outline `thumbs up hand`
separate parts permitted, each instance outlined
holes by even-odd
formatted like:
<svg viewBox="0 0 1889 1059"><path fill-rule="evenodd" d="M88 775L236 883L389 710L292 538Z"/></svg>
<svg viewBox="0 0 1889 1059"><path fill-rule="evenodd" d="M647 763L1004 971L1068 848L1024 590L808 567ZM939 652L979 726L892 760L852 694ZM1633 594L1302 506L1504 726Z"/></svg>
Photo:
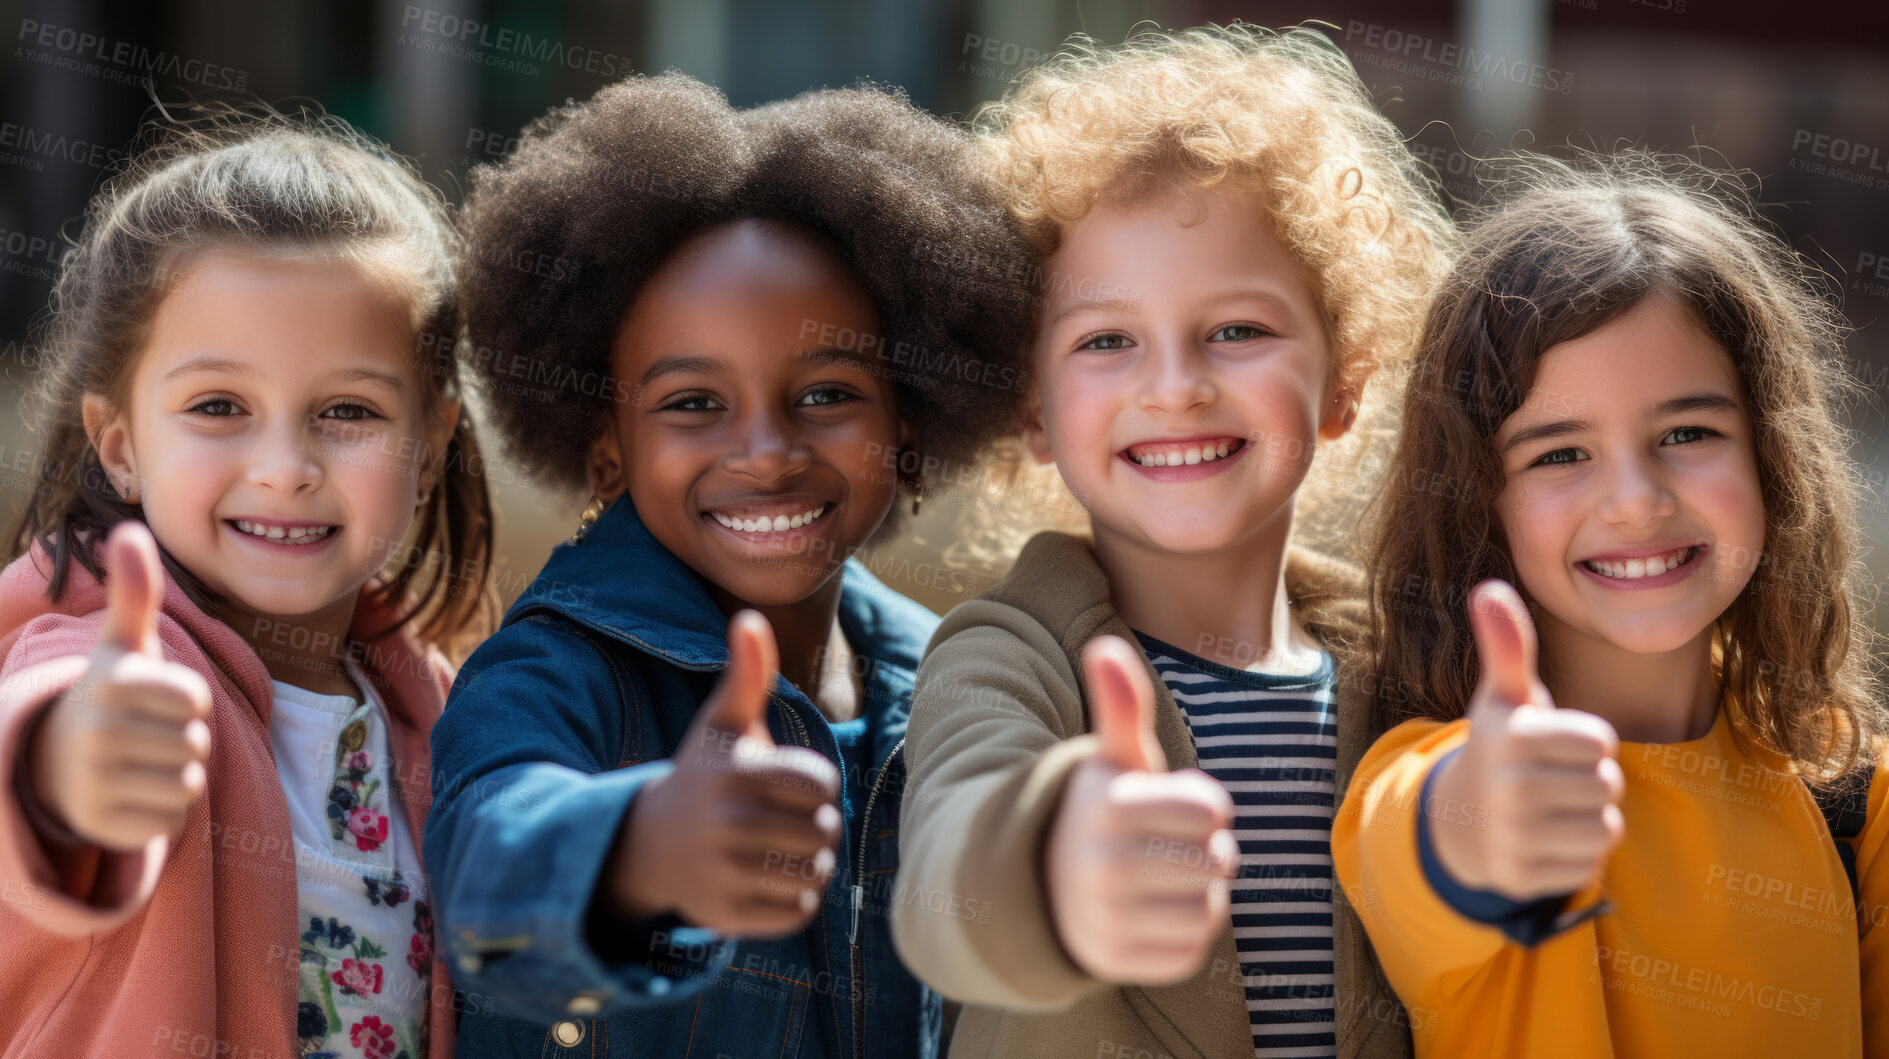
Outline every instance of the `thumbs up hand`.
<svg viewBox="0 0 1889 1059"><path fill-rule="evenodd" d="M211 692L202 676L185 666L164 661L156 628L164 581L155 542L144 523L127 519L114 527L105 545L106 622L83 677L51 706L28 747L28 767L36 798L58 822L86 841L111 850L136 851L153 837L179 832L191 805L204 791L210 736L207 720Z"/></svg>
<svg viewBox="0 0 1889 1059"><path fill-rule="evenodd" d="M1537 672L1535 629L1517 592L1505 582L1491 579L1473 589L1467 601L1478 650L1480 679L1467 713L1470 725L1467 743L1436 777L1433 792L1443 805L1469 806L1474 811L1433 814L1430 832L1439 861L1459 884L1522 901L1576 892L1598 876L1625 829L1619 804L1624 790L1616 730L1606 720L1589 713L1556 709Z"/></svg>
<svg viewBox="0 0 1889 1059"><path fill-rule="evenodd" d="M739 611L729 622L730 665L695 718L673 760L673 772L645 786L633 800L605 870L617 917L631 922L674 911L689 923L755 939L781 937L800 931L817 911L833 871L842 818L836 805L840 776L831 761L807 747L776 747L768 733L765 710L778 667L777 647L767 621L754 611Z"/></svg>
<svg viewBox="0 0 1889 1059"><path fill-rule="evenodd" d="M1153 730L1154 693L1140 652L1117 636L1098 637L1084 652L1083 662L1100 752L1072 770L1047 841L1045 871L1053 921L1066 952L1090 975L1116 984L1165 985L1185 980L1199 970L1229 919L1229 881L1239 870L1239 849L1229 827L1234 812L1231 797L1222 785L1198 769L1170 774Z"/></svg>

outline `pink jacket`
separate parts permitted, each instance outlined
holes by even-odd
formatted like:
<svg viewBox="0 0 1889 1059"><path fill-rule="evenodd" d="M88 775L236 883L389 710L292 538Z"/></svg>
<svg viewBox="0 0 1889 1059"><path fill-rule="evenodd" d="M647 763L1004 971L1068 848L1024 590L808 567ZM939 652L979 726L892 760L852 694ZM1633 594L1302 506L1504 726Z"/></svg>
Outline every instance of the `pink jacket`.
<svg viewBox="0 0 1889 1059"><path fill-rule="evenodd" d="M191 809L179 839L157 838L135 854L63 846L31 827L18 796L23 735L40 712L81 676L105 616L106 590L75 563L62 602L47 599L51 562L38 546L0 572L0 921L0 1059L53 1056L139 1059L181 1055L219 1059L293 1059L298 1053L299 920L292 829L267 730L272 696L270 676L258 655L230 626L200 610L168 576L158 623L164 656L205 674L212 691L207 792ZM413 836L420 836L430 798L429 737L454 675L437 649L423 648L404 630L371 645L361 661L387 704L397 786ZM452 991L446 968L436 956L432 965L429 1059L450 1059L455 1043ZM364 603L354 619L357 634L381 618Z"/></svg>

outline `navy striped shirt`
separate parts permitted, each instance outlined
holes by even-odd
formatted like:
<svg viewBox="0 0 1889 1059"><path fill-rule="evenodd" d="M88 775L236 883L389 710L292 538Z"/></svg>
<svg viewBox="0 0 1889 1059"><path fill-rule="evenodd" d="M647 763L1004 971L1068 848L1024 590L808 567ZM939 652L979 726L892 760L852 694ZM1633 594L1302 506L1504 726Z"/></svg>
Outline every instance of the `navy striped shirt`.
<svg viewBox="0 0 1889 1059"><path fill-rule="evenodd" d="M1335 672L1330 654L1323 654L1316 673L1280 675L1232 669L1137 632L1143 650L1186 717L1201 769L1227 786L1237 811L1232 829L1241 849L1242 869L1232 885L1232 915L1256 1057L1275 1059L1336 1056L1335 1038L1330 833L1334 810L1336 745Z"/></svg>

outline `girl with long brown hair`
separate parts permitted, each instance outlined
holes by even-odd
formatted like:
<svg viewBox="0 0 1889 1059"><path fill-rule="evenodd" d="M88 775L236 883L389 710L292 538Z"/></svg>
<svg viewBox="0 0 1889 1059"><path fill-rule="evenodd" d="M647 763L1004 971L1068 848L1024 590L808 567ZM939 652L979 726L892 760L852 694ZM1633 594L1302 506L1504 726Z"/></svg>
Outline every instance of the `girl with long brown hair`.
<svg viewBox="0 0 1889 1059"><path fill-rule="evenodd" d="M212 110L171 127L95 197L58 278L44 340L48 361L30 396L42 452L0 591L0 938L0 1055L124 1055L161 1049L258 1058L322 1053L443 1059L453 1053L455 1011L417 847L429 799L428 736L454 676L448 655L488 624L491 510L470 422L459 406L453 230L442 198L379 144L333 120Z"/></svg>
<svg viewBox="0 0 1889 1059"><path fill-rule="evenodd" d="M1635 153L1571 164L1518 158L1511 192L1468 234L1465 252L1433 304L1405 398L1402 437L1381 494L1372 592L1377 714L1389 730L1362 761L1333 831L1337 871L1404 1003L1437 1013L1418 1055L1886 1055L1889 1041L1889 860L1882 859L1886 711L1868 661L1872 638L1860 615L1854 468L1837 415L1846 391L1839 312L1802 261L1758 220L1742 184L1687 159Z"/></svg>

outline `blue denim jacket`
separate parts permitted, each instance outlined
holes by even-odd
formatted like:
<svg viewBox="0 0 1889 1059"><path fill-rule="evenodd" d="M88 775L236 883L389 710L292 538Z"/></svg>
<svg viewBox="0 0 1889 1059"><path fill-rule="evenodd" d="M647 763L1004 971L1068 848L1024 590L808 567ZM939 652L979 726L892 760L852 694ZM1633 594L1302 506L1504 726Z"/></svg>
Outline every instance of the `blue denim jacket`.
<svg viewBox="0 0 1889 1059"><path fill-rule="evenodd" d="M916 669L937 616L876 580L856 559L845 563L839 622L865 666L868 773L843 779L844 838L823 907L804 932L775 942L734 941L668 917L623 943L632 955L596 952L586 931L586 916L617 827L640 787L670 770L670 758L727 661L726 620L694 573L654 540L625 498L607 509L580 544L561 544L497 631L463 665L433 737L433 795L423 843L440 930L463 1002L457 1056L604 1056L931 1057L937 1053L942 1001L913 978L896 957L889 927L905 766L901 752ZM807 746L840 763L832 728L802 690L778 679L767 720L775 741Z"/></svg>

